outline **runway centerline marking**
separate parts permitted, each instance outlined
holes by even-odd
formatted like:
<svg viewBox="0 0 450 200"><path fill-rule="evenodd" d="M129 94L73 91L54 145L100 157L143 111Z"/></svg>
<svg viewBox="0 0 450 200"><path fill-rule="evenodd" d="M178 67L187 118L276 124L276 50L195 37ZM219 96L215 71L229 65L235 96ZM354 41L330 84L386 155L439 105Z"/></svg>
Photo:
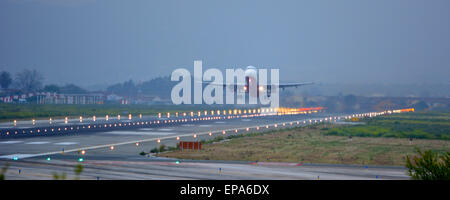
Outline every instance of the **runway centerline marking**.
<svg viewBox="0 0 450 200"><path fill-rule="evenodd" d="M155 129L153 128L141 128L137 130L147 131L151 131Z"/></svg>
<svg viewBox="0 0 450 200"><path fill-rule="evenodd" d="M21 159L26 158L33 157L36 155L34 154L9 154L11 155L6 155L0 156L0 158L15 159L13 158Z"/></svg>
<svg viewBox="0 0 450 200"><path fill-rule="evenodd" d="M37 142L29 142L24 144L36 145L45 144L51 143L47 141L39 141Z"/></svg>
<svg viewBox="0 0 450 200"><path fill-rule="evenodd" d="M4 141L0 142L0 144L12 144L21 143L24 141Z"/></svg>
<svg viewBox="0 0 450 200"><path fill-rule="evenodd" d="M54 143L54 145L71 145L80 144L77 142L61 142L57 143Z"/></svg>
<svg viewBox="0 0 450 200"><path fill-rule="evenodd" d="M174 129L161 128L162 129L158 129L158 131L172 131Z"/></svg>

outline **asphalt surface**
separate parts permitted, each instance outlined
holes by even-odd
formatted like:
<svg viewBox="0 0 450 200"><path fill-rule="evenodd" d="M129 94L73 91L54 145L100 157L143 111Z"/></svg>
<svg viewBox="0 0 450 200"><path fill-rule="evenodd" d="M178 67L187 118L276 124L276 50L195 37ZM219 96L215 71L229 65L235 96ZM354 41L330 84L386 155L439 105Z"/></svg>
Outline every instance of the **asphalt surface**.
<svg viewBox="0 0 450 200"><path fill-rule="evenodd" d="M251 131L261 131L275 128L274 124L278 124L277 128L308 125L310 120L320 120L334 115L323 113L317 113L308 115L294 115L255 117L215 120L162 124L156 127L149 127L126 129L115 129L103 131L84 131L46 136L39 136L15 138L1 138L0 143L0 165L11 164L5 179L51 179L54 172L67 174L67 179L74 179L73 169L76 164L83 163L84 169L80 179L227 179L377 179L408 179L405 168L399 167L353 166L335 165L321 165L290 163L278 163L218 161L195 161L183 160L179 161L168 158L160 158L138 155L142 151L147 152L160 145L175 146L178 141L198 141L222 135L224 130L226 135L235 134L241 134ZM84 160L78 163L79 158Z"/></svg>
<svg viewBox="0 0 450 200"><path fill-rule="evenodd" d="M184 141L199 141L222 133L223 130L227 130L227 134L235 133L235 129L253 128L250 130L255 131L255 126L261 126L261 130L266 129L264 125L271 125L272 129L274 123L279 123L291 121L297 121L301 122L311 120L317 120L329 115L321 114L314 115L295 115L255 117L240 118L219 120L171 123L172 124L162 124L155 127L143 127L116 129L96 131L64 132L51 134L51 135L14 138L2 138L0 141L0 158L12 158L16 157L19 159L38 156L56 154L62 152L67 153L81 149L89 150L98 148L109 149L112 145L117 149L121 145L129 143L134 147L136 142L140 142L139 149L146 150L158 146L157 140L160 139L164 144L168 145L177 143L177 137ZM209 132L213 132L212 136L207 135ZM239 133L244 133L244 130L239 130ZM194 138L195 133L198 137Z"/></svg>
<svg viewBox="0 0 450 200"><path fill-rule="evenodd" d="M239 180L272 179L291 180L295 179L308 180L371 180L408 179L403 168L371 167L366 168L361 166L334 166L330 165L312 166L306 164L302 166L288 165L292 163L258 163L207 161L178 161L171 159L151 158L131 156L120 160L92 160L88 159L83 162L84 169L79 179L96 180L134 179L153 180L187 180L198 179L205 180L216 179ZM75 179L76 177L73 172L74 167L78 162L71 160L60 160L56 159L49 161L32 159L15 161L9 168L6 174L6 180L21 179L53 179L53 173L66 174L66 179ZM5 160L1 160L0 164L4 164Z"/></svg>

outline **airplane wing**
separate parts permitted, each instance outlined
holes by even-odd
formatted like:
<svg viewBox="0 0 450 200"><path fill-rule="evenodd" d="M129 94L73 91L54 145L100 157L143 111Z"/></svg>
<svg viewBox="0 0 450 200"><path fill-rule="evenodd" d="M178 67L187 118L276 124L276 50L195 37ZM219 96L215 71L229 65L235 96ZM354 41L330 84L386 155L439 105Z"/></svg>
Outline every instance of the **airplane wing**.
<svg viewBox="0 0 450 200"><path fill-rule="evenodd" d="M305 85L310 85L315 83L313 82L304 82L302 83L282 83L278 84L278 87L282 89L290 87L297 87Z"/></svg>
<svg viewBox="0 0 450 200"><path fill-rule="evenodd" d="M284 89L290 87L297 87L301 86L314 84L314 82L305 82L301 83L279 83L278 86L280 89ZM235 84L216 84L212 82L201 82L204 84L208 84L220 86L226 87L227 86L245 86L245 84L233 83ZM267 85L259 85L262 86L266 87L269 86L274 86L274 84L269 84Z"/></svg>

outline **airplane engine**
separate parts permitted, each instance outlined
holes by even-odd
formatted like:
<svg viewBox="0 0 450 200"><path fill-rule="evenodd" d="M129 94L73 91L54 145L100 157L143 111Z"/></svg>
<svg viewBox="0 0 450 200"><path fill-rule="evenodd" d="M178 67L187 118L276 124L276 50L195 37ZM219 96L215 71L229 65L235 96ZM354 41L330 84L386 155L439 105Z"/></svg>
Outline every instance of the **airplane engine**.
<svg viewBox="0 0 450 200"><path fill-rule="evenodd" d="M250 96L256 97L259 95L258 88L257 72L255 67L249 65L245 71L245 78L246 83L245 92L249 93Z"/></svg>
<svg viewBox="0 0 450 200"><path fill-rule="evenodd" d="M273 92L277 92L277 88L273 87L275 88L272 88L272 85L267 85L267 89L266 87L267 91L267 96L270 97L271 95L272 90Z"/></svg>
<svg viewBox="0 0 450 200"><path fill-rule="evenodd" d="M236 93L238 89L237 86L238 85L228 85L227 88L229 91L234 91Z"/></svg>

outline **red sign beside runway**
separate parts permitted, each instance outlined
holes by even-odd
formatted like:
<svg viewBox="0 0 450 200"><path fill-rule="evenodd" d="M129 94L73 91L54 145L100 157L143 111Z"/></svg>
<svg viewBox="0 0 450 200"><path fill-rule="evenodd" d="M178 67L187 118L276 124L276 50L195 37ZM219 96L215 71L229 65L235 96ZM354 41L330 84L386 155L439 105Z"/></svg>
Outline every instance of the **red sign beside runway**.
<svg viewBox="0 0 450 200"><path fill-rule="evenodd" d="M181 149L182 150L186 149L201 150L202 144L201 146L201 142L195 141L197 142L187 141L180 141L179 145Z"/></svg>

